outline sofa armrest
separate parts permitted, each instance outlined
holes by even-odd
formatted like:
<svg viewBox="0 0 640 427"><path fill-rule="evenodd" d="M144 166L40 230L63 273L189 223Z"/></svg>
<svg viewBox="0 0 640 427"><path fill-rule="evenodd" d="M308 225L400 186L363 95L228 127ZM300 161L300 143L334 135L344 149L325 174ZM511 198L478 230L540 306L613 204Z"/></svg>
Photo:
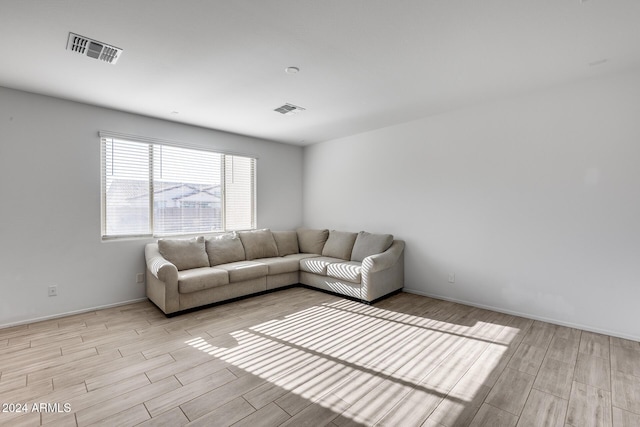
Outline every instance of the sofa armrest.
<svg viewBox="0 0 640 427"><path fill-rule="evenodd" d="M160 253L156 243L146 244L145 253L146 264L149 271L152 274L158 279L163 282L177 282L178 271L176 266L164 258Z"/></svg>
<svg viewBox="0 0 640 427"><path fill-rule="evenodd" d="M395 240L392 244L385 252L367 257L363 260L362 264L363 268L367 269L371 274L379 271L385 270L395 265L403 252L405 244L403 240Z"/></svg>
<svg viewBox="0 0 640 427"><path fill-rule="evenodd" d="M169 314L178 311L180 304L178 288L178 271L176 266L167 260L160 254L157 243L150 243L145 246L145 257L147 268L146 292L148 298L158 306L165 314Z"/></svg>
<svg viewBox="0 0 640 427"><path fill-rule="evenodd" d="M389 249L382 253L363 258L362 266L361 299L368 302L374 301L392 292L402 289L404 285L404 251L405 243L401 240L395 240Z"/></svg>

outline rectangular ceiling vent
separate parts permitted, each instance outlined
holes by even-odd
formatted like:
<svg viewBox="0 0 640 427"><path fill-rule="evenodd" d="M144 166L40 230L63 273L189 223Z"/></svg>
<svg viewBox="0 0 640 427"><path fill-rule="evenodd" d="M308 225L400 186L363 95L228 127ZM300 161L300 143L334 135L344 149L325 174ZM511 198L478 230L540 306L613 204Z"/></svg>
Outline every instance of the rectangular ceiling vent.
<svg viewBox="0 0 640 427"><path fill-rule="evenodd" d="M284 115L292 115L306 110L305 108L291 104L287 103L273 110Z"/></svg>
<svg viewBox="0 0 640 427"><path fill-rule="evenodd" d="M73 33L69 33L67 48L69 50L91 58L100 60L111 64L115 64L119 58L122 52L122 49Z"/></svg>

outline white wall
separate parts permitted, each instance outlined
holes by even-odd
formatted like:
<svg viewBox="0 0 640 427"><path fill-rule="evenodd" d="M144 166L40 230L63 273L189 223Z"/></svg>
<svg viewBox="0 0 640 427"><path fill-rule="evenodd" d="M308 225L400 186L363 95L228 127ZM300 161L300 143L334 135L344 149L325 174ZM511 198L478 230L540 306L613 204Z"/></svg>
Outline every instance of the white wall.
<svg viewBox="0 0 640 427"><path fill-rule="evenodd" d="M276 229L293 229L302 223L302 172L303 150L298 147L194 127L13 90L0 88L0 326L143 298L145 285L135 283L135 273L144 272L143 247L148 240L139 240L102 242L100 234L100 163L98 131L105 130L190 143L258 156L258 226ZM47 286L58 285L58 297L47 297Z"/></svg>
<svg viewBox="0 0 640 427"><path fill-rule="evenodd" d="M390 232L406 241L406 290L449 299L639 340L640 262L640 72L606 78L584 81L519 98L479 106L311 146L305 149L303 207L306 226L358 231ZM448 272L455 272L455 284L447 283Z"/></svg>

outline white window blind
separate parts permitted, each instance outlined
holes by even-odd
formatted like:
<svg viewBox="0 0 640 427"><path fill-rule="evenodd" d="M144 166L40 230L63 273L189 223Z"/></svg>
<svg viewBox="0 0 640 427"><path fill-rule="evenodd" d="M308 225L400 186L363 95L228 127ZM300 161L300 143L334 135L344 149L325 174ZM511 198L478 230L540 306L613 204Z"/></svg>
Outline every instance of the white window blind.
<svg viewBox="0 0 640 427"><path fill-rule="evenodd" d="M149 142L132 141L118 138L101 137L102 153L102 199L103 203L102 238L142 236L160 236L255 228L255 158L193 149Z"/></svg>
<svg viewBox="0 0 640 427"><path fill-rule="evenodd" d="M108 140L104 139L102 144L103 160L102 180L103 212L103 236L117 236L148 235L151 228L151 218L149 210L151 195L151 188L149 178L150 160L149 162L150 145L131 142Z"/></svg>
<svg viewBox="0 0 640 427"><path fill-rule="evenodd" d="M253 206L255 205L255 159L251 158L235 156L225 156L225 193L226 229L231 230L239 230L253 228L255 223L254 212Z"/></svg>

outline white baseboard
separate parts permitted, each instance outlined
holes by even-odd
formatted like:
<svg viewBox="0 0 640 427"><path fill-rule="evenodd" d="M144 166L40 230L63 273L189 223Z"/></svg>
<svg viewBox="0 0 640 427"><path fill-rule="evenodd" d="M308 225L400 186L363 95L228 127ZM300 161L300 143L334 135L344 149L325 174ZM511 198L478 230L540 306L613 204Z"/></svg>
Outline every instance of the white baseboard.
<svg viewBox="0 0 640 427"><path fill-rule="evenodd" d="M538 316L534 314L514 311L502 308L477 303L469 301L461 300L444 296L421 291L413 289L409 289L405 287L402 291L409 293L447 301L484 309L531 319L587 331L597 333L608 335L625 339L636 341L640 341L640 336L629 335L615 331L606 330L588 325L571 323L541 316Z"/></svg>
<svg viewBox="0 0 640 427"><path fill-rule="evenodd" d="M457 303L470 306L531 319L573 328L612 336L635 341L640 341L640 336L635 336L599 328L588 325L566 322L529 313L519 312L489 305L480 304L473 302L453 298L404 287L403 291L409 293L428 297ZM48 316L29 319L13 323L1 324L0 329L23 325L78 314L104 309L116 307L147 300L147 297L132 300L110 304Z"/></svg>
<svg viewBox="0 0 640 427"><path fill-rule="evenodd" d="M127 301L88 308L69 312L68 312L24 320L17 322L4 324L0 324L0 329L23 325L48 320L65 317L67 316L85 313L98 310L116 307L134 303L144 301L148 299L145 297Z"/></svg>

